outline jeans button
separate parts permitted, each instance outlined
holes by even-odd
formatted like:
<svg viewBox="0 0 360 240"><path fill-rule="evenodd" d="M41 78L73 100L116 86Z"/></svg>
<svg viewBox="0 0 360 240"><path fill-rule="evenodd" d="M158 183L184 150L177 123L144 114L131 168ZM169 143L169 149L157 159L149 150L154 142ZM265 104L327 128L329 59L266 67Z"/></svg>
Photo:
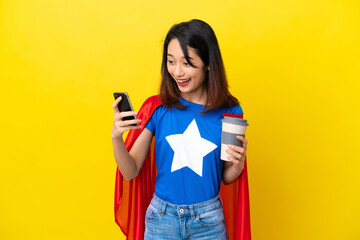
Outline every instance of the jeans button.
<svg viewBox="0 0 360 240"><path fill-rule="evenodd" d="M184 212L184 209L181 209L179 210L181 214L182 213Z"/></svg>

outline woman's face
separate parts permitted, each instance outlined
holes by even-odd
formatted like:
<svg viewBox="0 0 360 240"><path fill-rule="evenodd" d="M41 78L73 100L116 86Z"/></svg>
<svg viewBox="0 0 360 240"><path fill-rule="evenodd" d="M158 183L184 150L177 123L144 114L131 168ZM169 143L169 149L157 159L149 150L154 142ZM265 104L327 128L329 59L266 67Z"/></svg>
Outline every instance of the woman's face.
<svg viewBox="0 0 360 240"><path fill-rule="evenodd" d="M200 100L204 98L205 94L205 90L204 83L206 74L204 71L204 63L193 48L187 47L188 52L191 62L196 68L192 67L186 60L181 48L179 41L176 38L171 40L168 46L167 69L170 74L176 82L181 93L181 96L188 100Z"/></svg>

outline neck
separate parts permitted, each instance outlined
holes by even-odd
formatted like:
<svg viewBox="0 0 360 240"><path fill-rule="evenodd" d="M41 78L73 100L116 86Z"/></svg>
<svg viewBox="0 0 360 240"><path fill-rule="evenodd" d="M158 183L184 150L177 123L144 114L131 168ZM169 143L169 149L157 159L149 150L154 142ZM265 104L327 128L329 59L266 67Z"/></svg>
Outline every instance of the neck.
<svg viewBox="0 0 360 240"><path fill-rule="evenodd" d="M188 101L192 102L193 103L204 105L206 104L206 94L200 94L196 95L184 93L181 93L181 97Z"/></svg>

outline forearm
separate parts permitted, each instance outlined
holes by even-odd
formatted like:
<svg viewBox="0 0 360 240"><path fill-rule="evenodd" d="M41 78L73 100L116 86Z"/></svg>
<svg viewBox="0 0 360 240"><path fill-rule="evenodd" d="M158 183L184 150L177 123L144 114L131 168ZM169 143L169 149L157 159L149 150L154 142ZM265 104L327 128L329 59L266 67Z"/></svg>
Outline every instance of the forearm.
<svg viewBox="0 0 360 240"><path fill-rule="evenodd" d="M224 161L223 172L223 180L224 184L229 184L235 181L241 174L244 168L245 159L246 159L247 144L247 140L242 136L235 136L238 140L242 141L242 146L237 146L229 144L227 150L226 148L226 152L231 156L228 157L228 161Z"/></svg>
<svg viewBox="0 0 360 240"><path fill-rule="evenodd" d="M129 181L130 180L137 176L137 175L139 171L137 166L134 160L130 155L126 148L123 140L121 136L120 138L112 138L113 149L115 160L117 164L117 166L125 179Z"/></svg>
<svg viewBox="0 0 360 240"><path fill-rule="evenodd" d="M242 165L238 167L233 166L235 165L227 165L229 166L224 166L223 175L223 181L225 185L230 184L236 180L241 174L243 169L243 165Z"/></svg>

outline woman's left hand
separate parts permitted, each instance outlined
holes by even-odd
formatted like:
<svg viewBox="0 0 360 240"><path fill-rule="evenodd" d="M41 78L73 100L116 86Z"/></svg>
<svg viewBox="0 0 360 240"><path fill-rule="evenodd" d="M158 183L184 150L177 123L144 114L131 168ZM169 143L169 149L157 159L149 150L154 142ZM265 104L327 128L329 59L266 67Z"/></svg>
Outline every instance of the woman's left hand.
<svg viewBox="0 0 360 240"><path fill-rule="evenodd" d="M237 169L242 170L244 167L244 163L246 155L247 149L247 140L242 136L237 136L237 139L241 141L242 143L242 147L233 145L228 145L229 149L228 149L225 151L231 155L227 159L233 163L232 167L239 168Z"/></svg>

